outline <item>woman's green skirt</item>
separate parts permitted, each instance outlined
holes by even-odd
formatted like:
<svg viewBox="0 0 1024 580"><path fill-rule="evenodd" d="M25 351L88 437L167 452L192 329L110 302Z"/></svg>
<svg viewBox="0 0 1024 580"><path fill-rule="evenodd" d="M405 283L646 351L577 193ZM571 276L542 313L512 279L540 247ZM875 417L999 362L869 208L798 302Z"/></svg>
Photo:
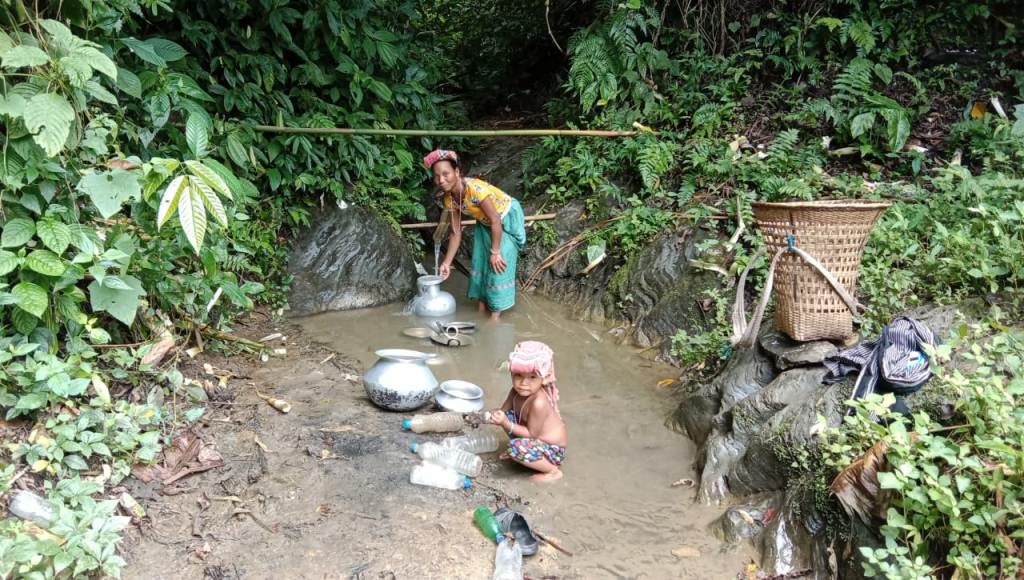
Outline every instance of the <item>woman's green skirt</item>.
<svg viewBox="0 0 1024 580"><path fill-rule="evenodd" d="M500 252L507 265L506 270L501 274L495 273L489 262L492 240L490 227L479 222L475 226L472 256L472 268L469 280L468 297L472 299L483 301L491 312L500 312L511 308L515 302L516 270L518 253L526 241L524 214L519 201L513 198L511 206L502 221L503 234L501 239Z"/></svg>

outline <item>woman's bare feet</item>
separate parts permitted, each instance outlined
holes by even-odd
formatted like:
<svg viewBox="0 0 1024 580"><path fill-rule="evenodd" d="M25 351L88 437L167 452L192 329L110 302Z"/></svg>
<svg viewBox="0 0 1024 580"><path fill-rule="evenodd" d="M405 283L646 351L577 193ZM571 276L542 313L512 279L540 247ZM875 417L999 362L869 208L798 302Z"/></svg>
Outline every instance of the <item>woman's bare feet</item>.
<svg viewBox="0 0 1024 580"><path fill-rule="evenodd" d="M558 480L562 478L562 473L560 469L556 468L554 470L544 473L538 473L529 477L531 480L537 482L552 482Z"/></svg>

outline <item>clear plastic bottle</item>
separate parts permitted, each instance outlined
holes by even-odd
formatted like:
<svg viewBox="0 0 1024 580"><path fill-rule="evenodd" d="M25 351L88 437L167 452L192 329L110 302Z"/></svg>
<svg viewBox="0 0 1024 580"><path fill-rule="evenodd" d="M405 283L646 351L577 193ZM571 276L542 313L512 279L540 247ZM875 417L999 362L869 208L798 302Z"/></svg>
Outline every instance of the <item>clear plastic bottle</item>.
<svg viewBox="0 0 1024 580"><path fill-rule="evenodd" d="M414 484L452 490L467 489L472 486L471 480L450 468L426 462L414 467L410 476L410 482Z"/></svg>
<svg viewBox="0 0 1024 580"><path fill-rule="evenodd" d="M482 469L482 460L474 454L455 448L444 447L432 442L414 443L410 444L410 450L418 455L426 461L454 469L459 472L470 477L477 477Z"/></svg>
<svg viewBox="0 0 1024 580"><path fill-rule="evenodd" d="M496 550L495 561L495 568L492 580L523 580L522 551L520 545L511 538L507 538L499 543Z"/></svg>
<svg viewBox="0 0 1024 580"><path fill-rule="evenodd" d="M15 493L10 503L9 508L11 514L21 519L33 522L43 527L48 527L51 523L53 516L52 509L47 499L28 491L20 491Z"/></svg>
<svg viewBox="0 0 1024 580"><path fill-rule="evenodd" d="M433 432L439 432L460 431L465 424L461 413L451 412L443 412L426 415L416 415L411 419L404 420L402 424L403 429L410 430L416 433Z"/></svg>
<svg viewBox="0 0 1024 580"><path fill-rule="evenodd" d="M498 450L504 441L504 436L493 429L482 429L476 432L472 432L465 435L445 438L440 444L443 447L461 449L470 453L478 454L481 453L490 453Z"/></svg>

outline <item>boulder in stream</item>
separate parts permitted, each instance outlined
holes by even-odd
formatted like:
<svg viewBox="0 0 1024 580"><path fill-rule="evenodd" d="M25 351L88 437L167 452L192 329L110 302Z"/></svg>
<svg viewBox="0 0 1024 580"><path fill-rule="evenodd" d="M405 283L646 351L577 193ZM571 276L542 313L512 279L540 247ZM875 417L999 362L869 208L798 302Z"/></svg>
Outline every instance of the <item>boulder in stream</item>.
<svg viewBox="0 0 1024 580"><path fill-rule="evenodd" d="M342 210L332 203L327 211L319 216L307 231L295 241L289 263L289 271L294 277L289 296L289 304L293 314L306 315L333 310L344 310L376 306L410 298L415 291L416 272L412 250L387 222L370 209L351 206Z"/></svg>

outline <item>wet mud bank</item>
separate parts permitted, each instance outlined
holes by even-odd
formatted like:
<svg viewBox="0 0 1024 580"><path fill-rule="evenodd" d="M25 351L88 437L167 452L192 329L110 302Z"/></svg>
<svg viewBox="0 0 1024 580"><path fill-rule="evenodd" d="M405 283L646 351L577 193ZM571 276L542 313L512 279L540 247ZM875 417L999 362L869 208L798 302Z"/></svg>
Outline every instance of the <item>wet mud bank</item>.
<svg viewBox="0 0 1024 580"><path fill-rule="evenodd" d="M672 483L694 479L695 446L671 427L676 399L658 384L676 371L617 344L602 326L573 322L557 304L525 296L502 324L480 328L475 346L449 350L399 332L417 321L401 313L402 305L327 314L237 329L240 335L256 338L275 331L286 335L287 356L265 362L203 354L185 373L201 379L205 362L217 375L230 374L226 388L216 390L194 432L222 456L225 466L186 477L169 486L133 482L130 491L148 510L129 542L127 578L482 578L491 574L495 547L472 524L472 509L508 503L525 514L534 527L574 554L570 556L546 545L524 564L530 578L732 578L753 555L746 545L727 545L707 531L721 510L694 502L694 489ZM549 484L532 483L524 469L486 454L483 472L470 490L456 492L413 486L407 478L416 458L408 451L410 442L441 439L441 435L416 435L400 430L401 420L412 414L383 412L369 402L359 377L374 362L377 348L404 347L438 353L441 364L431 367L439 379L462 378L484 387L487 406L498 406L511 384L502 363L515 341L529 338L547 341L555 347L563 413L571 436L562 480ZM292 411L282 415L256 393L287 399ZM475 306L460 298L460 317L475 320Z"/></svg>

